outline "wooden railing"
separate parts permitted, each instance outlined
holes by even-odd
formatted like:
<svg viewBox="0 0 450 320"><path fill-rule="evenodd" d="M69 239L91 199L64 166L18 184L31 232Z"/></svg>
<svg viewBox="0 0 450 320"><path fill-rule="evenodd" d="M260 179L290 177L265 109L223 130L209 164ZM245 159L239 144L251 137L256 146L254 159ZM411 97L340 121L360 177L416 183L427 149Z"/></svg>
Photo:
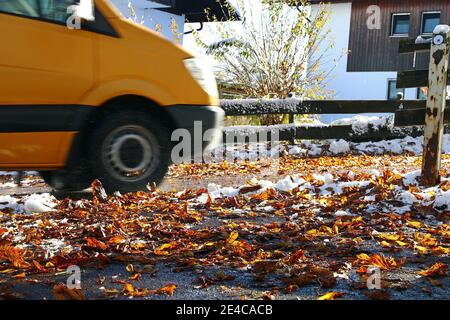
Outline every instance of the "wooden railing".
<svg viewBox="0 0 450 320"><path fill-rule="evenodd" d="M414 53L421 51L430 51L430 66L428 70L410 70L398 72L397 83L397 88L409 88L428 87L428 96L426 100L358 101L326 100L302 100L296 99L274 100L255 99L235 100L221 100L221 106L229 116L271 115L280 114L290 115L291 126L281 125L277 127L261 128L261 132L276 130L279 141L293 141L297 139L345 139L355 141L391 139L413 136L424 135L424 145L422 175L422 184L427 185L436 185L439 181L440 158L442 151L442 141L444 129L444 123L450 123L450 101L446 100L447 94L447 85L450 79L448 72L449 38L450 29L447 25L436 29L432 37L427 41L412 39L404 39L400 42L399 54ZM352 125L343 125L297 126L293 123L294 115L316 114L364 114L366 113L390 113L395 114L395 120L393 126L379 127L369 126L365 132L354 132ZM224 130L224 141L229 142L245 133L245 129L236 131L230 130ZM255 134L255 129L251 128L251 134Z"/></svg>

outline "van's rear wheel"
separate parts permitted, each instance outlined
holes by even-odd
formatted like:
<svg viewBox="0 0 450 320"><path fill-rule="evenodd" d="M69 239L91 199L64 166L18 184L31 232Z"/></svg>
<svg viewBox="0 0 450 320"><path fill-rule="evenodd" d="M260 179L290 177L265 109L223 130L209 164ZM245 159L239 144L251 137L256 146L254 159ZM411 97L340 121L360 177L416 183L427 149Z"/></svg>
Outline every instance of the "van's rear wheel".
<svg viewBox="0 0 450 320"><path fill-rule="evenodd" d="M170 139L168 129L158 121L151 119L147 113L136 111L127 111L109 115L94 131L91 137L89 155L93 176L101 181L106 191L111 192L117 191L128 192L144 190L148 183L160 183L166 174L170 160Z"/></svg>
<svg viewBox="0 0 450 320"><path fill-rule="evenodd" d="M39 172L45 183L49 185L53 189L57 191L64 192L69 192L80 191L89 188L91 179L89 178L86 170L81 171L79 170L70 170L61 169L63 170L49 171L43 171Z"/></svg>

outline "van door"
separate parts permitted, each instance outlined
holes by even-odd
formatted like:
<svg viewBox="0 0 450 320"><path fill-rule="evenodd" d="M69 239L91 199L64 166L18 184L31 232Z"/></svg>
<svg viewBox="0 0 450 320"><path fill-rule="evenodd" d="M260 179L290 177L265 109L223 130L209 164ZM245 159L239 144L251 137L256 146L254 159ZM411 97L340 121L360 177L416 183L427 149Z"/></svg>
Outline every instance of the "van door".
<svg viewBox="0 0 450 320"><path fill-rule="evenodd" d="M76 128L71 120L77 110L77 104L80 99L93 85L93 33L82 30L71 30L65 24L70 15L67 9L78 1L72 0L0 0L0 28L1 32L0 67L0 167L16 166L51 167L64 165L68 144L76 133Z"/></svg>

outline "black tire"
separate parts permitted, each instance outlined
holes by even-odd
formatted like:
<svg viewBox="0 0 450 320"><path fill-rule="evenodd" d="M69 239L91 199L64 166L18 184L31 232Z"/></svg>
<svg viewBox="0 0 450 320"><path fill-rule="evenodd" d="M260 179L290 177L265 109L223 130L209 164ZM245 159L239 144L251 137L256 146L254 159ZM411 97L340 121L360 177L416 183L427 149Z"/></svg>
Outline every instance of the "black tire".
<svg viewBox="0 0 450 320"><path fill-rule="evenodd" d="M94 178L99 179L108 193L119 191L123 193L144 190L149 183L159 184L167 172L170 160L170 134L168 129L163 125L159 119L153 119L148 113L140 111L121 111L107 116L98 127L94 129L89 138L90 142L88 155L90 167Z"/></svg>
<svg viewBox="0 0 450 320"><path fill-rule="evenodd" d="M90 187L91 180L88 176L87 171L80 172L73 170L74 171L62 169L64 170L48 171L43 171L39 172L44 181L53 189L59 192L70 192L81 191Z"/></svg>

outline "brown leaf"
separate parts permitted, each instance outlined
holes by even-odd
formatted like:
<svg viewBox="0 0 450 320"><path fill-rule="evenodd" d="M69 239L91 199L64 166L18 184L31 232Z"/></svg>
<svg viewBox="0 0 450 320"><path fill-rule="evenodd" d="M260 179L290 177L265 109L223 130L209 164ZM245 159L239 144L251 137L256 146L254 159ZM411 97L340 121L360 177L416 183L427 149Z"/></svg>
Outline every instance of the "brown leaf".
<svg viewBox="0 0 450 320"><path fill-rule="evenodd" d="M77 289L71 289L67 288L67 286L62 284L58 284L53 287L53 295L55 300L84 300L86 299L83 292L81 290Z"/></svg>
<svg viewBox="0 0 450 320"><path fill-rule="evenodd" d="M244 186L239 189L239 193L241 194L245 194L256 191L261 189L262 187L261 185L257 184L258 185Z"/></svg>
<svg viewBox="0 0 450 320"><path fill-rule="evenodd" d="M316 276L310 273L305 273L298 275L291 279L289 280L294 283L298 286L301 287L311 284L315 282L317 278Z"/></svg>
<svg viewBox="0 0 450 320"><path fill-rule="evenodd" d="M38 261L34 260L32 262L36 269L42 272L47 272L47 269L41 265Z"/></svg>
<svg viewBox="0 0 450 320"><path fill-rule="evenodd" d="M155 260L141 255L117 255L112 257L112 260L121 262L125 262L130 263L135 262L145 264L154 264L156 263Z"/></svg>
<svg viewBox="0 0 450 320"><path fill-rule="evenodd" d="M292 253L291 253L288 259L287 263L291 265L300 262L306 261L305 253L304 250L300 249L296 251Z"/></svg>
<svg viewBox="0 0 450 320"><path fill-rule="evenodd" d="M289 284L285 289L285 293L287 294L291 293L295 291L299 288L296 284Z"/></svg>
<svg viewBox="0 0 450 320"><path fill-rule="evenodd" d="M107 201L108 196L100 180L96 179L91 183L91 186L93 194L94 203L103 203Z"/></svg>
<svg viewBox="0 0 450 320"><path fill-rule="evenodd" d="M252 267L252 271L256 273L269 273L274 271L278 268L277 267L278 260L265 260L263 261L259 261L255 263Z"/></svg>
<svg viewBox="0 0 450 320"><path fill-rule="evenodd" d="M370 299L373 300L390 300L391 298L390 294L388 291L384 290L368 290L363 293Z"/></svg>

